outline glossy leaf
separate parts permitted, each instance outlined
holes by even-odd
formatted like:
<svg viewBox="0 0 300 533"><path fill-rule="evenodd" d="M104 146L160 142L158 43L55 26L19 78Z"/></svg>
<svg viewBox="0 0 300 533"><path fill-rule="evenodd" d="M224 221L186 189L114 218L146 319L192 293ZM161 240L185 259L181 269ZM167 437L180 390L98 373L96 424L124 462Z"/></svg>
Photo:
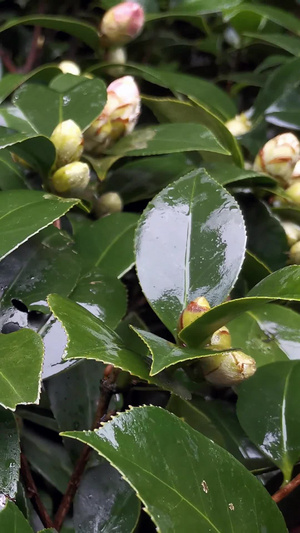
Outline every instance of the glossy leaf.
<svg viewBox="0 0 300 533"><path fill-rule="evenodd" d="M163 123L167 122L174 123L199 123L206 127L215 135L218 140L231 154L233 159L237 165L243 166L243 158L238 143L218 116L214 114L204 106L195 102L194 105L184 101L161 98L154 98L144 97L143 101L152 111L158 120Z"/></svg>
<svg viewBox="0 0 300 533"><path fill-rule="evenodd" d="M64 329L59 321L55 319L52 315L41 327L38 331L41 336L42 336L45 349L45 352L42 377L45 379L51 376L59 373L75 363L71 361L62 362L62 358L67 341L67 336Z"/></svg>
<svg viewBox="0 0 300 533"><path fill-rule="evenodd" d="M5 288L4 293L1 297L1 307L6 308L10 306L12 300L19 300L30 310L34 310L46 313L49 311L46 299L49 293L55 290L63 296L68 296L76 284L80 273L80 264L79 259L72 249L70 239L54 228L47 228L4 259L0 264L0 277L1 285Z"/></svg>
<svg viewBox="0 0 300 533"><path fill-rule="evenodd" d="M187 124L181 123L180 127L175 124L162 124L137 130L118 141L107 153L116 155L137 156L146 156L182 152L197 151L212 152L220 154L229 155L228 150L221 145L209 129L199 124Z"/></svg>
<svg viewBox="0 0 300 533"><path fill-rule="evenodd" d="M86 23L70 17L63 16L41 15L31 15L9 20L0 27L0 33L18 25L23 25L38 26L64 32L77 38L92 48L97 50L99 45L99 37L96 29L92 26Z"/></svg>
<svg viewBox="0 0 300 533"><path fill-rule="evenodd" d="M0 190L21 189L26 188L24 180L22 175L17 165L13 161L9 152L7 149L2 149L0 152Z"/></svg>
<svg viewBox="0 0 300 533"><path fill-rule="evenodd" d="M84 475L74 500L74 526L76 531L84 531L84 533L95 533L95 531L105 531L105 533L112 533L117 530L123 533L133 533L138 520L140 512L140 503L134 492L131 488L120 476L121 475L106 462L96 467L88 469Z"/></svg>
<svg viewBox="0 0 300 533"><path fill-rule="evenodd" d="M237 412L240 423L251 439L267 457L282 470L285 483L290 480L294 464L300 459L300 432L298 416L299 394L300 362L295 361L273 363L259 368L253 377L239 387L238 394Z"/></svg>
<svg viewBox="0 0 300 533"><path fill-rule="evenodd" d="M35 85L29 84L24 85L14 94L14 103L24 114L37 133L43 134L49 137L59 122L70 119L74 120L80 127L83 130L88 127L95 118L101 113L106 101L106 89L104 83L97 78L93 79L79 78L80 82L68 90L59 92L48 87L36 84Z"/></svg>
<svg viewBox="0 0 300 533"><path fill-rule="evenodd" d="M300 130L300 111L299 113L300 96L299 89L293 89L285 92L272 104L266 109L265 116L267 122L276 125L280 127L291 128L296 130Z"/></svg>
<svg viewBox="0 0 300 533"><path fill-rule="evenodd" d="M283 519L276 505L262 486L250 473L227 452L174 416L162 409L154 407L141 407L121 414L98 431L66 433L67 435L87 443L110 461L122 474L138 493L158 529L162 531L210 531L255 532L277 533L286 531ZM187 463L190 474L187 479Z"/></svg>
<svg viewBox="0 0 300 533"><path fill-rule="evenodd" d="M0 126L6 128L31 135L37 133L34 129L26 119L21 110L16 107L17 106L7 106L0 109Z"/></svg>
<svg viewBox="0 0 300 533"><path fill-rule="evenodd" d="M111 276L121 277L127 271L131 268L134 263L134 257L133 242L135 229L138 221L138 216L130 213L116 213L100 219L88 227L84 227L75 235L76 247L81 258L83 266L83 272L86 273L96 268Z"/></svg>
<svg viewBox="0 0 300 533"><path fill-rule="evenodd" d="M239 28L238 19L238 14L241 13L244 15L247 13L249 18L252 14L257 15L258 26L262 19L266 19L271 21L278 25L283 27L297 34L300 34L300 24L296 17L293 16L293 14L286 11L278 8L271 5L255 4L251 4L245 2L235 7L226 14L225 20L230 20L234 27Z"/></svg>
<svg viewBox="0 0 300 533"><path fill-rule="evenodd" d="M49 64L51 65L42 65L26 74L19 74L15 73L11 74L6 74L0 81L0 103L1 103L22 84L29 80L33 81L34 80L42 82L43 81L47 82L54 76L60 72L57 66Z"/></svg>
<svg viewBox="0 0 300 533"><path fill-rule="evenodd" d="M0 231L1 235L0 254L1 259L17 248L29 238L59 218L79 201L75 199L65 199L38 191L29 191L17 190L15 191L5 191L0 194Z"/></svg>
<svg viewBox="0 0 300 533"><path fill-rule="evenodd" d="M177 325L180 314L190 301L201 295L206 297L211 305L216 305L224 300L235 282L243 260L245 248L245 233L242 216L234 199L203 170L199 169L183 177L157 195L144 212L139 223L136 236L136 256L137 270L142 289L154 310L169 329L176 335Z"/></svg>
<svg viewBox="0 0 300 533"><path fill-rule="evenodd" d="M246 298L238 299L225 302L209 311L190 325L180 332L179 336L183 342L194 348L201 346L205 340L215 331L223 325L245 312L254 310L266 303L276 300L291 300L300 301L300 266L290 266L273 273L272 273L251 289Z"/></svg>
<svg viewBox="0 0 300 533"><path fill-rule="evenodd" d="M16 154L27 162L31 167L39 172L43 176L47 176L55 160L55 149L50 140L43 136L30 134L18 133L6 136L0 138L0 148L7 148L12 152Z"/></svg>
<svg viewBox="0 0 300 533"><path fill-rule="evenodd" d="M10 409L14 410L17 404L37 403L39 399L40 381L43 358L43 344L39 335L28 329L24 329L8 335L1 334L0 339L0 404ZM23 377L26 376L26 381Z"/></svg>
<svg viewBox="0 0 300 533"><path fill-rule="evenodd" d="M20 457L19 437L15 417L10 411L0 408L0 452L1 456L0 469L0 493L4 494L12 498L14 498L17 491L17 484L19 479Z"/></svg>
<svg viewBox="0 0 300 533"><path fill-rule="evenodd" d="M300 56L300 39L292 36L278 33L271 34L246 32L245 35L250 38L281 48L286 51L296 56Z"/></svg>
<svg viewBox="0 0 300 533"><path fill-rule="evenodd" d="M300 315L292 310L286 307L274 305L265 305L258 309L250 311L242 315L228 324L231 334L232 342L233 346L238 346L246 353L250 355L256 360L257 366L261 366L276 361L291 359L300 359L300 341L299 337L300 323Z"/></svg>
<svg viewBox="0 0 300 533"><path fill-rule="evenodd" d="M68 336L68 343L65 350L64 359L92 359L104 362L106 364L112 364L137 376L143 379L148 379L148 369L147 365L142 357L126 348L120 337L103 322L75 303L58 295L53 294L48 297L48 302L50 307L56 318L60 320Z"/></svg>
<svg viewBox="0 0 300 533"><path fill-rule="evenodd" d="M211 177L216 180L220 184L225 186L230 184L245 186L260 186L267 185L267 186L278 185L275 179L268 175L251 170L244 169L239 167L232 164L211 162L207 163L204 163L204 166Z"/></svg>
<svg viewBox="0 0 300 533"><path fill-rule="evenodd" d="M2 505L2 497L1 495L0 506L0 530L4 532L25 533L33 533L33 530L25 518L23 514L18 508L16 504L8 500L5 503L5 497Z"/></svg>

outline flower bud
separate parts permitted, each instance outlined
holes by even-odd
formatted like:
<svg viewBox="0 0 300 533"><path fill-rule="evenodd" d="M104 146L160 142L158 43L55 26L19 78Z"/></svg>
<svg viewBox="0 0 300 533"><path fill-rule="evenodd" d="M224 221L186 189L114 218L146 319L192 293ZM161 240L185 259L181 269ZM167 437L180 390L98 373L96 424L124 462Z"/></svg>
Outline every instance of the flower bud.
<svg viewBox="0 0 300 533"><path fill-rule="evenodd" d="M210 306L208 302L205 297L199 297L192 301L191 301L181 314L179 318L178 329L179 331L193 323L196 319L200 317L206 312L210 310Z"/></svg>
<svg viewBox="0 0 300 533"><path fill-rule="evenodd" d="M140 34L144 25L144 11L141 5L135 2L123 2L108 10L103 17L100 26L100 32L103 43L108 46L116 44L117 45L122 45L128 43Z"/></svg>
<svg viewBox="0 0 300 533"><path fill-rule="evenodd" d="M286 222L282 222L282 225L284 230L286 234L287 240L290 247L298 241L300 240L300 226L299 226L293 222L287 221Z"/></svg>
<svg viewBox="0 0 300 533"><path fill-rule="evenodd" d="M80 69L80 68L75 62L67 60L63 60L65 61L60 62L58 66L58 67L64 74L68 73L74 75L80 75L81 70Z"/></svg>
<svg viewBox="0 0 300 533"><path fill-rule="evenodd" d="M119 194L115 192L107 192L102 195L97 201L95 205L94 209L96 216L100 218L102 216L122 211L123 203L121 198Z"/></svg>
<svg viewBox="0 0 300 533"><path fill-rule="evenodd" d="M298 241L290 248L290 252L289 255L290 261L288 261L292 264L295 264L300 265L300 241Z"/></svg>
<svg viewBox="0 0 300 533"><path fill-rule="evenodd" d="M120 47L116 48L110 48L108 51L106 58L107 62L114 64L118 64L121 65L120 67L116 66L111 67L108 69L108 73L112 76L117 78L118 77L122 75L124 71L124 67L122 65L126 64L127 56L126 51L124 47Z"/></svg>
<svg viewBox="0 0 300 533"><path fill-rule="evenodd" d="M251 129L252 125L251 121L250 121L244 113L237 115L232 119L226 122L225 125L232 135L237 137L246 133Z"/></svg>
<svg viewBox="0 0 300 533"><path fill-rule="evenodd" d="M266 143L256 156L254 163L253 169L260 172L264 172L282 181L282 183L286 185L291 178L295 166L300 154L300 144L296 136L291 133L284 133L273 138Z"/></svg>
<svg viewBox="0 0 300 533"><path fill-rule="evenodd" d="M252 376L256 370L256 363L254 359L240 351L233 351L231 352L208 357L201 358L201 366L206 380L215 385L222 386L233 386Z"/></svg>
<svg viewBox="0 0 300 533"><path fill-rule="evenodd" d="M293 170L291 178L291 184L294 181L298 179L300 179L300 160L298 160Z"/></svg>
<svg viewBox="0 0 300 533"><path fill-rule="evenodd" d="M90 178L90 171L88 166L86 163L78 162L74 162L66 165L60 168L52 175L51 179L51 183L55 191L64 195L81 194L87 186L89 182Z"/></svg>
<svg viewBox="0 0 300 533"><path fill-rule="evenodd" d="M300 204L300 180L298 180L296 181L285 190L286 194L291 201L296 204Z"/></svg>
<svg viewBox="0 0 300 533"><path fill-rule="evenodd" d="M109 85L107 89L107 102L101 114L91 125L85 133L85 149L97 156L102 153L121 137L131 132L134 128L137 122L140 111L140 96L138 88L134 80L131 76L126 76L116 80Z"/></svg>
<svg viewBox="0 0 300 533"><path fill-rule="evenodd" d="M227 327L224 326L214 332L211 338L210 342L208 346L214 350L227 350L231 348L231 336L229 331Z"/></svg>
<svg viewBox="0 0 300 533"><path fill-rule="evenodd" d="M60 123L54 130L50 138L56 149L56 168L58 168L72 162L80 159L83 151L83 137L80 127L72 120L67 120Z"/></svg>

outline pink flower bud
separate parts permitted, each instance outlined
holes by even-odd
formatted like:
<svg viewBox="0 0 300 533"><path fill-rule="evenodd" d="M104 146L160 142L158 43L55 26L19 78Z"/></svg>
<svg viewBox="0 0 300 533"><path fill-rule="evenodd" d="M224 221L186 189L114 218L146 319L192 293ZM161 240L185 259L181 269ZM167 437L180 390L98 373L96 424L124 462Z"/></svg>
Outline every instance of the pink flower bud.
<svg viewBox="0 0 300 533"><path fill-rule="evenodd" d="M293 171L300 154L300 144L296 136L291 133L285 133L277 136L268 141L258 153L255 159L253 168L255 171L264 172L278 179L283 186L286 186L289 182L292 176Z"/></svg>
<svg viewBox="0 0 300 533"><path fill-rule="evenodd" d="M123 2L108 10L104 15L100 25L100 31L103 42L110 46L111 44L118 45L125 44L129 42L140 34L143 28L144 22L144 12L142 6L135 2Z"/></svg>
<svg viewBox="0 0 300 533"><path fill-rule="evenodd" d="M134 80L131 76L126 76L116 80L109 85L107 89L107 102L101 114L91 125L85 133L85 149L93 154L98 155L102 153L121 137L133 131L138 119L140 112L140 96L138 88Z"/></svg>

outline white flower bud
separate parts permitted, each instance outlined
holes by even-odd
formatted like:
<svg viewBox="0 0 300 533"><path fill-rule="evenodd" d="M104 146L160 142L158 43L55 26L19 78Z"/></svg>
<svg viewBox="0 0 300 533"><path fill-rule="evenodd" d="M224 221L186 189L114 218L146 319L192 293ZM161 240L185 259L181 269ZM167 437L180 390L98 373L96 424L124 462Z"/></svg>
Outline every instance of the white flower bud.
<svg viewBox="0 0 300 533"><path fill-rule="evenodd" d="M297 180L291 185L287 188L285 192L288 197L293 203L298 204L300 205L300 180Z"/></svg>
<svg viewBox="0 0 300 533"><path fill-rule="evenodd" d="M67 120L60 123L54 130L50 138L56 149L56 167L58 168L72 162L80 159L83 151L83 137L80 127L72 120Z"/></svg>
<svg viewBox="0 0 300 533"><path fill-rule="evenodd" d="M267 142L259 152L255 159L253 169L260 172L264 172L282 181L282 183L286 185L291 178L295 166L300 154L300 144L296 136L291 133L285 133L275 137Z"/></svg>
<svg viewBox="0 0 300 533"><path fill-rule="evenodd" d="M239 114L241 115L237 115L232 119L226 122L225 125L230 132L231 132L233 136L238 136L242 135L246 133L251 129L252 125L251 121L250 121L244 113Z"/></svg>
<svg viewBox="0 0 300 533"><path fill-rule="evenodd" d="M64 74L68 73L74 75L80 75L81 70L80 69L80 68L75 62L67 60L65 60L60 63L59 63L58 67Z"/></svg>
<svg viewBox="0 0 300 533"><path fill-rule="evenodd" d="M90 178L90 171L88 166L86 163L78 162L74 162L66 165L60 168L52 175L51 179L51 183L54 190L58 193L69 196L73 194L77 195L82 193L88 185Z"/></svg>
<svg viewBox="0 0 300 533"><path fill-rule="evenodd" d="M295 264L300 265L300 241L297 241L290 249L290 255L289 253L290 261L288 261L292 264Z"/></svg>
<svg viewBox="0 0 300 533"><path fill-rule="evenodd" d="M220 386L233 386L252 376L256 370L256 363L254 359L240 351L233 351L231 352L208 357L201 358L201 366L206 380L215 385Z"/></svg>
<svg viewBox="0 0 300 533"><path fill-rule="evenodd" d="M123 2L108 10L104 15L100 25L100 32L103 43L108 46L113 45L122 45L128 43L140 34L144 25L144 11L141 5L135 2Z"/></svg>
<svg viewBox="0 0 300 533"><path fill-rule="evenodd" d="M214 350L227 350L231 348L231 336L229 331L227 327L224 326L214 332L211 338L208 346Z"/></svg>
<svg viewBox="0 0 300 533"><path fill-rule="evenodd" d="M98 200L95 205L94 210L97 216L98 217L122 211L123 207L123 203L121 198L119 194L115 192L107 192L102 195Z"/></svg>
<svg viewBox="0 0 300 533"><path fill-rule="evenodd" d="M140 112L140 96L138 88L134 80L131 76L126 76L116 80L109 85L107 89L107 102L101 114L91 125L85 133L85 149L93 154L98 155L102 153L121 137L133 131L138 119Z"/></svg>
<svg viewBox="0 0 300 533"><path fill-rule="evenodd" d="M300 226L294 223L295 222L285 221L287 222L282 222L282 225L284 230L286 234L287 240L290 247L298 241L300 240Z"/></svg>
<svg viewBox="0 0 300 533"><path fill-rule="evenodd" d="M196 319L200 317L206 312L210 310L210 305L205 297L197 297L196 299L190 302L181 314L179 318L178 331L179 331L193 323Z"/></svg>
<svg viewBox="0 0 300 533"><path fill-rule="evenodd" d="M300 160L298 160L293 170L291 178L291 183L295 180L300 179Z"/></svg>

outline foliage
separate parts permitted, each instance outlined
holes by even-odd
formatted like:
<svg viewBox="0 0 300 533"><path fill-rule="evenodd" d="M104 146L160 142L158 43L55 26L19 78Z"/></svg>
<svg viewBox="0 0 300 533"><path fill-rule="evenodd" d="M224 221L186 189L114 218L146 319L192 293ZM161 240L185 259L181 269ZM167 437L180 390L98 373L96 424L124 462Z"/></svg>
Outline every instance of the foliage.
<svg viewBox="0 0 300 533"><path fill-rule="evenodd" d="M280 533L300 527L296 487L300 483L299 376L300 362L300 146L297 136L300 129L300 26L298 5L291 0L282 9L277 2L230 0L139 0L138 21L134 33L124 18L119 44L115 33L110 35L116 1L90 2L1 1L0 100L0 284L1 290L0 343L0 530L22 532L42 531L71 533L160 531Z"/></svg>

